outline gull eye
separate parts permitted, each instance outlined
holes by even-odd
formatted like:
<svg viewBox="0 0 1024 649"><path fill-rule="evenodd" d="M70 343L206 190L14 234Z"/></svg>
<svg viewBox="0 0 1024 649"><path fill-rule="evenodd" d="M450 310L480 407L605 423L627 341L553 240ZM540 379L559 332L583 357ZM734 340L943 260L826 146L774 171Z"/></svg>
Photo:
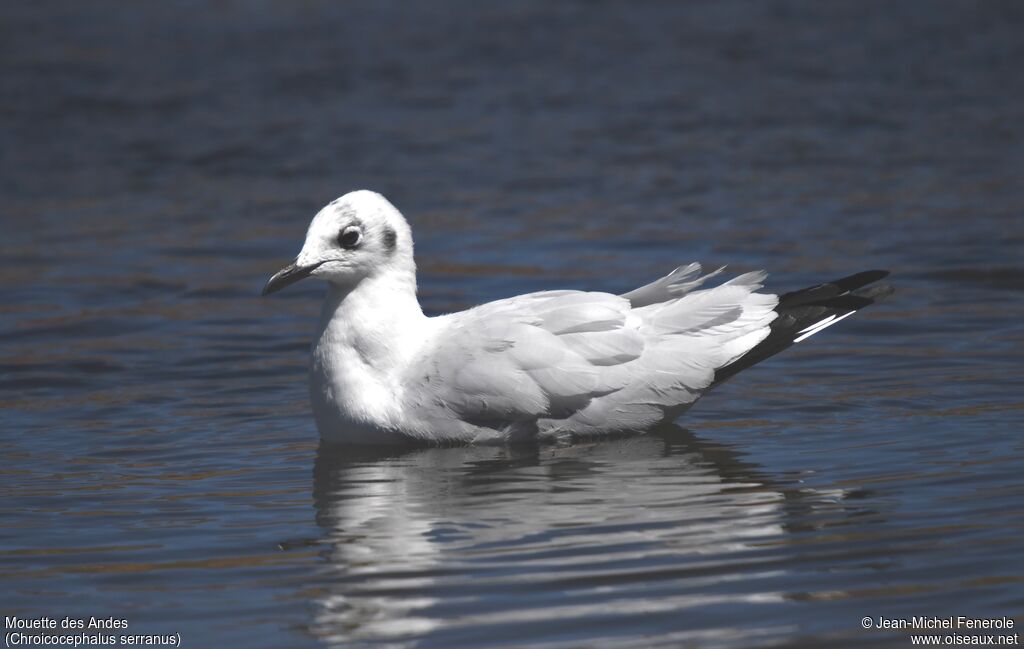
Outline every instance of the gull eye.
<svg viewBox="0 0 1024 649"><path fill-rule="evenodd" d="M355 226L348 226L342 230L338 237L338 242L341 247L347 249L353 249L357 247L361 241L362 237L361 230Z"/></svg>

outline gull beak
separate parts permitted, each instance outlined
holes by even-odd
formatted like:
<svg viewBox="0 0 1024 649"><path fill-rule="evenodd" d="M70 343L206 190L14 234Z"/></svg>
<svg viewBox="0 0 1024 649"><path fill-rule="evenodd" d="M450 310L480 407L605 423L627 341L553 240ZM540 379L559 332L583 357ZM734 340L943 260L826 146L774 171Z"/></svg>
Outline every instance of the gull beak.
<svg viewBox="0 0 1024 649"><path fill-rule="evenodd" d="M274 274L267 282L262 291L262 295L264 296L282 289L307 277L314 271L317 265L303 266L292 263Z"/></svg>

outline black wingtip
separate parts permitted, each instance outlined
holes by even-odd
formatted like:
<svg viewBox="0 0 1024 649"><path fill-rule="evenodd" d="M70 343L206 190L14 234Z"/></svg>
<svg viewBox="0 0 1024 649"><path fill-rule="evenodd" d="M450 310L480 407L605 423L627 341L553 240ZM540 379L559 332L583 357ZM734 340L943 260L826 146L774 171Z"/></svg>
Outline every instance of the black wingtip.
<svg viewBox="0 0 1024 649"><path fill-rule="evenodd" d="M821 304L827 301L853 292L886 277L890 274L888 270L870 270L861 272L845 277L781 295L779 301L779 308L793 308L804 305Z"/></svg>
<svg viewBox="0 0 1024 649"><path fill-rule="evenodd" d="M808 328L830 316L846 316L894 293L894 288L887 284L874 284L890 274L888 270L868 270L839 279L782 295L775 310L779 315L770 326L770 333L766 338L743 356L732 363L716 370L713 386L719 384L742 370L776 354L792 345Z"/></svg>
<svg viewBox="0 0 1024 649"><path fill-rule="evenodd" d="M838 286L844 292L852 291L885 278L891 273L887 270L868 270L833 281L828 283Z"/></svg>
<svg viewBox="0 0 1024 649"><path fill-rule="evenodd" d="M876 284L876 285L865 287L853 292L852 295L868 300L872 303L883 300L895 292L894 287L888 284Z"/></svg>

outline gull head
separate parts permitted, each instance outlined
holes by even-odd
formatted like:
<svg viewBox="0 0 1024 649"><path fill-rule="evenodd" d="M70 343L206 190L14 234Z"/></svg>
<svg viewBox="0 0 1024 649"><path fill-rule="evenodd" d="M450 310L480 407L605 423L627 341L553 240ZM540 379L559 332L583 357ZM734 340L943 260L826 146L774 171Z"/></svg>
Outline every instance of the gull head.
<svg viewBox="0 0 1024 649"><path fill-rule="evenodd" d="M316 277L342 288L356 285L363 279L383 273L400 271L414 272L411 230L403 216L389 201L379 194L371 191L359 190L347 194L333 201L318 212L310 224L301 250L293 263L280 270L269 279L263 290L263 295L275 292L306 277Z"/></svg>

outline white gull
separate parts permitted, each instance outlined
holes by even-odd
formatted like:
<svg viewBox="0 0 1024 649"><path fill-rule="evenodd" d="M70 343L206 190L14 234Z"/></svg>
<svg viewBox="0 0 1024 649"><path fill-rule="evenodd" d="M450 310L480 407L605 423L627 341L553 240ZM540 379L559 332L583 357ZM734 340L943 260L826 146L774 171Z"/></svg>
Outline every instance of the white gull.
<svg viewBox="0 0 1024 649"><path fill-rule="evenodd" d="M348 193L323 208L312 220L297 260L271 277L262 293L271 293L308 276L325 280L329 286L312 352L310 392L316 424L324 441L357 444L384 444L405 441L491 443L568 438L640 431L678 416L707 391L738 372L835 323L892 291L886 286L865 287L888 274L884 271L869 271L780 296L758 292L767 273L749 272L709 289L701 286L723 269L702 276L699 263L681 267L662 278L623 295L573 290L543 291L495 301L456 313L427 318L417 300L412 233L402 214L380 194L363 190Z"/></svg>

